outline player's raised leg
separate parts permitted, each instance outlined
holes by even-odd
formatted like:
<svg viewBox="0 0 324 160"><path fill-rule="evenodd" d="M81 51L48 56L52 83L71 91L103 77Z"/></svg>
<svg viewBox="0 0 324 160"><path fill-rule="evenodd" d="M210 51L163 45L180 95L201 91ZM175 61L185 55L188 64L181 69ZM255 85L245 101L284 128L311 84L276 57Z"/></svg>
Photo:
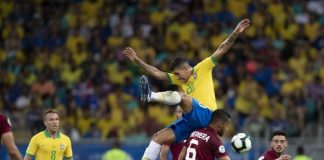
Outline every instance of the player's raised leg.
<svg viewBox="0 0 324 160"><path fill-rule="evenodd" d="M183 97L181 105L184 111L183 117L177 120L171 125L168 127L163 129L154 135L148 147L147 147L143 156L143 160L155 160L158 156L162 145L169 144L176 142L177 143L181 142L187 138L195 129L206 127L211 119L212 111L207 108L202 106L194 99L184 94L180 94L184 96Z"/></svg>
<svg viewBox="0 0 324 160"><path fill-rule="evenodd" d="M142 160L156 160L159 155L161 148L163 144L170 144L174 142L176 138L175 139L175 135L172 129L170 128L165 128L159 131L160 132L155 133L149 145L146 149L143 156Z"/></svg>
<svg viewBox="0 0 324 160"><path fill-rule="evenodd" d="M167 92L159 92L157 93L163 95L159 98L152 98L153 92L150 91L148 82L146 78L142 77L142 95L142 99L146 99L149 101L154 101L161 102L167 104L178 104L180 101L180 105L183 111L183 117L174 122L173 124L168 127L163 129L155 134L154 135L148 147L147 147L143 156L143 160L155 160L158 156L162 145L166 144L170 144L176 142L181 142L189 136L193 130L207 126L210 120L212 111L198 103L199 102L186 94L182 92L173 91L174 94L167 94ZM174 100L174 95L180 96L180 100Z"/></svg>
<svg viewBox="0 0 324 160"><path fill-rule="evenodd" d="M145 102L159 102L168 105L175 105L180 103L181 101L181 96L178 92L174 91L156 92L151 91L150 86L150 85L146 76L144 74L141 78L141 100Z"/></svg>

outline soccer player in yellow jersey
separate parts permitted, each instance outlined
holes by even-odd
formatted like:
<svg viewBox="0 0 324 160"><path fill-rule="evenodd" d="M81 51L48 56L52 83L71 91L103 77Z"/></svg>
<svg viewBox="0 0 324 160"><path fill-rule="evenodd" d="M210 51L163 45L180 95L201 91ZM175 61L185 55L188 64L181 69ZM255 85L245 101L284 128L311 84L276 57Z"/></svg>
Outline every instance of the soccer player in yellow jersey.
<svg viewBox="0 0 324 160"><path fill-rule="evenodd" d="M250 25L250 21L247 19L243 19L231 34L219 47L213 54L200 62L196 66L192 67L182 58L176 58L171 66L172 73L163 72L152 66L147 64L136 56L136 52L131 48L127 48L122 52L128 59L134 62L147 72L150 75L161 80L168 80L172 83L181 87L182 91L176 92L178 91L154 92L150 91L149 85L146 76L142 77L141 82L142 91L141 100L148 102L155 101L170 105L180 104L184 113L182 118L178 120L168 127L165 128L155 134L152 139L143 156L143 159L155 160L159 154L162 145L164 144L177 143L182 141L188 137L192 131L199 128L206 127L210 120L212 111L217 109L212 77L212 68L216 65L218 60L226 53L233 44L235 39Z"/></svg>
<svg viewBox="0 0 324 160"><path fill-rule="evenodd" d="M72 149L71 142L69 137L59 132L59 119L58 112L53 109L49 109L44 112L43 117L44 123L46 127L46 130L38 133L39 134L34 135L30 141L29 146L28 146L24 160L32 160L32 158L35 158L35 160L63 160L63 158L67 160L72 160Z"/></svg>

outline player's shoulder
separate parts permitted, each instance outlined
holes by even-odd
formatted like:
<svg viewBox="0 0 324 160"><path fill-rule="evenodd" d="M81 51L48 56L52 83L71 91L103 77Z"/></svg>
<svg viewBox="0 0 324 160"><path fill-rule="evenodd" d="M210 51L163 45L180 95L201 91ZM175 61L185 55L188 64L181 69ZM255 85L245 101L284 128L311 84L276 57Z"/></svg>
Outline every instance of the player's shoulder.
<svg viewBox="0 0 324 160"><path fill-rule="evenodd" d="M0 124L5 124L8 123L11 127L11 124L8 117L6 115L2 114L0 114Z"/></svg>
<svg viewBox="0 0 324 160"><path fill-rule="evenodd" d="M200 128L195 130L198 132L206 132L206 128Z"/></svg>
<svg viewBox="0 0 324 160"><path fill-rule="evenodd" d="M216 61L215 63L211 57L208 57L204 59L198 63L193 67L194 71L202 73L203 72L207 72L211 71L211 70L215 65L216 67Z"/></svg>
<svg viewBox="0 0 324 160"><path fill-rule="evenodd" d="M46 138L44 131L42 131L37 133L31 137L31 142L36 143L40 141L44 140L44 138Z"/></svg>
<svg viewBox="0 0 324 160"><path fill-rule="evenodd" d="M261 155L257 160L271 160L271 157L265 153L266 154Z"/></svg>
<svg viewBox="0 0 324 160"><path fill-rule="evenodd" d="M273 151L269 150L265 152L257 159L260 160L267 160L271 159L271 152Z"/></svg>
<svg viewBox="0 0 324 160"><path fill-rule="evenodd" d="M37 133L31 138L41 138L45 137L45 131L41 131Z"/></svg>
<svg viewBox="0 0 324 160"><path fill-rule="evenodd" d="M207 64L205 63L212 65L217 65L217 60L212 56L208 56L210 57L207 57L201 60L197 65L200 64Z"/></svg>
<svg viewBox="0 0 324 160"><path fill-rule="evenodd" d="M0 121L3 121L7 119L7 116L3 114L0 113Z"/></svg>
<svg viewBox="0 0 324 160"><path fill-rule="evenodd" d="M221 138L217 135L215 130L210 127L206 127L208 128L205 128L205 133L209 135L212 143L213 143L218 146L223 145Z"/></svg>
<svg viewBox="0 0 324 160"><path fill-rule="evenodd" d="M208 126L204 128L200 128L199 131L210 135L215 135L216 132L215 129L214 129L209 126Z"/></svg>
<svg viewBox="0 0 324 160"><path fill-rule="evenodd" d="M64 133L60 132L60 136L62 139L70 141L70 138L66 135Z"/></svg>
<svg viewBox="0 0 324 160"><path fill-rule="evenodd" d="M0 138L1 138L3 134L11 131L11 123L8 117L3 114L0 114Z"/></svg>

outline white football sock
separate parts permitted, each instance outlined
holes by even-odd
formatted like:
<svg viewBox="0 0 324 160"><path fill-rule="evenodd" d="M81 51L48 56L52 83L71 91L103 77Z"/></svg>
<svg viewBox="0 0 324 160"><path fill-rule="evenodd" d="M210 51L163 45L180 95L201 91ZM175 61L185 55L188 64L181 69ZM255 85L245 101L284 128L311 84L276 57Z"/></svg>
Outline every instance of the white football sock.
<svg viewBox="0 0 324 160"><path fill-rule="evenodd" d="M156 160L159 155L161 148L162 145L159 144L153 141L151 141L149 145L146 149L145 151L142 159Z"/></svg>
<svg viewBox="0 0 324 160"><path fill-rule="evenodd" d="M166 91L164 92L151 92L151 95L149 99L150 102L155 101L153 102L158 102L168 105L175 105L180 103L181 102L181 98L180 94L176 91Z"/></svg>

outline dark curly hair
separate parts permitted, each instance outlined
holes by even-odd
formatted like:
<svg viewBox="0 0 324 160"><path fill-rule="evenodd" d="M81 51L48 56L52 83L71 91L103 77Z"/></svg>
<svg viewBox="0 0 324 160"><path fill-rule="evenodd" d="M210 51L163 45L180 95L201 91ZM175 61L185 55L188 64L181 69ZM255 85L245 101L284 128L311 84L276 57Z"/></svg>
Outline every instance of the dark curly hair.
<svg viewBox="0 0 324 160"><path fill-rule="evenodd" d="M176 68L186 63L188 63L186 59L182 57L176 57L173 62L172 62L170 66L170 70L172 71Z"/></svg>

